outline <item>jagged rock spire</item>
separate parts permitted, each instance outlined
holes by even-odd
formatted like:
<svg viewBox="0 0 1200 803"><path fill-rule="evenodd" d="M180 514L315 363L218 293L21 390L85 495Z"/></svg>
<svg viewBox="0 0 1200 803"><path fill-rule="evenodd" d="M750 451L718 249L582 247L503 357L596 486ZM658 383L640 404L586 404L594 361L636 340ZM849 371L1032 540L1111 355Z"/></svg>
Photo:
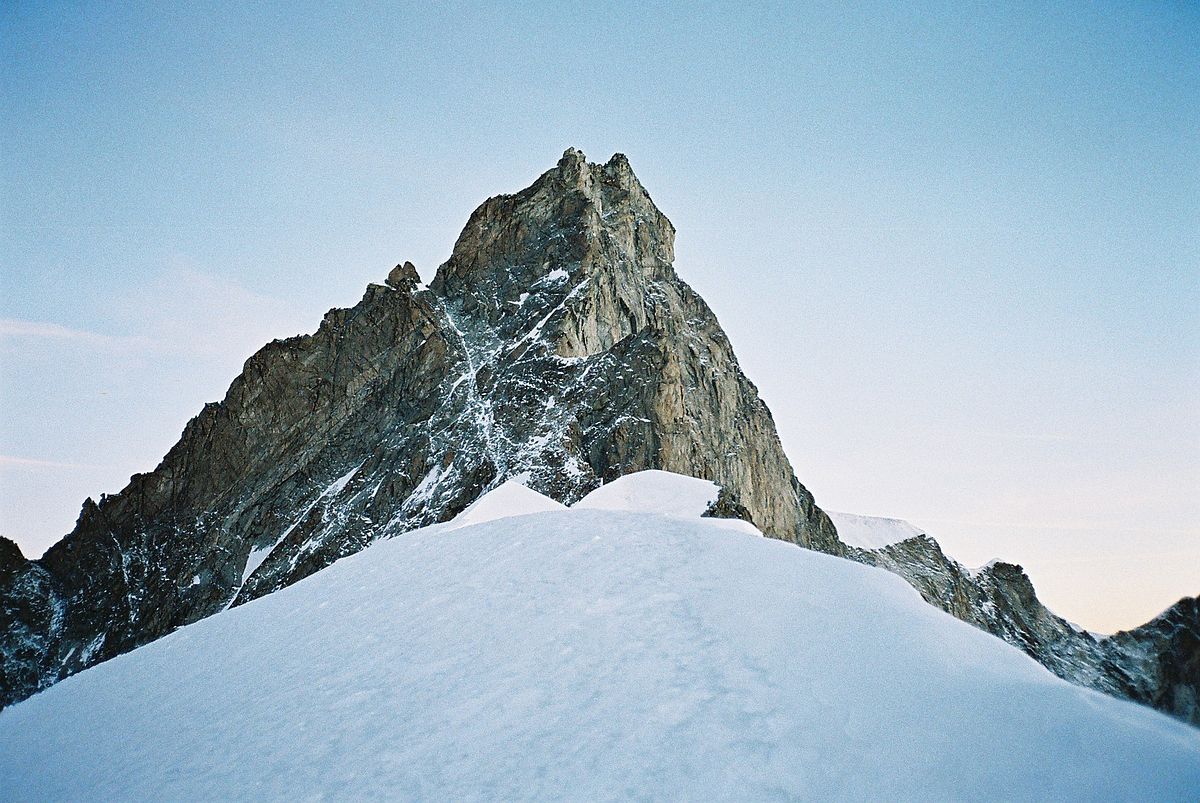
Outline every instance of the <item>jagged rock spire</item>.
<svg viewBox="0 0 1200 803"><path fill-rule="evenodd" d="M406 261L402 264L399 264L389 272L386 282L387 285L395 289L405 290L411 292L416 289L420 282L420 278L415 267L411 262Z"/></svg>

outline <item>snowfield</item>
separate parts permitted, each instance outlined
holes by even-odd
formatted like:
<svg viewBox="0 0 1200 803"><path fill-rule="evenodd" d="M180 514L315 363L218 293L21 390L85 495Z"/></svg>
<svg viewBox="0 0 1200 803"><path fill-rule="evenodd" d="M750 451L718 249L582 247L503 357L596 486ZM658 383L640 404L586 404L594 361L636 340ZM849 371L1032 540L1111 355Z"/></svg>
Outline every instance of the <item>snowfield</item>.
<svg viewBox="0 0 1200 803"><path fill-rule="evenodd" d="M564 505L517 482L509 480L478 499L450 522L442 527L447 530L518 515L554 511L563 511L567 509Z"/></svg>
<svg viewBox="0 0 1200 803"><path fill-rule="evenodd" d="M660 470L648 470L620 477L591 492L573 506L575 510L586 509L632 511L698 519L718 497L720 489L716 483Z"/></svg>
<svg viewBox="0 0 1200 803"><path fill-rule="evenodd" d="M1154 711L1065 683L1016 649L931 607L898 576L697 518L696 480L648 475L650 512L620 509L644 496L635 475L573 510L508 485L452 522L383 541L288 588L192 625L141 649L96 666L0 713L0 796L7 800L388 798L393 799L914 799L1195 800L1200 798L1200 732Z"/></svg>
<svg viewBox="0 0 1200 803"><path fill-rule="evenodd" d="M693 519L700 518L718 498L720 487L713 482L659 470L645 470L637 473L622 476L591 492L572 506L576 511L585 509L640 512ZM762 533L750 523L737 519L706 519L710 526L721 527L762 537Z"/></svg>

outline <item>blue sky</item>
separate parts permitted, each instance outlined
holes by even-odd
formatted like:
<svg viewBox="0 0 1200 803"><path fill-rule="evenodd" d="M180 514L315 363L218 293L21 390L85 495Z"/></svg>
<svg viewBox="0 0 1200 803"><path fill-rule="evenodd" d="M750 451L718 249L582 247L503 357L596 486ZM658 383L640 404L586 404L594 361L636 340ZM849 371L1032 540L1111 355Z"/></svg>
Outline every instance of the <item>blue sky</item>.
<svg viewBox="0 0 1200 803"><path fill-rule="evenodd" d="M334 5L14 3L0 10L4 91L0 95L0 530L35 555L70 529L84 496L120 490L131 473L151 469L203 402L219 398L245 358L267 339L313 330L327 307L351 305L396 262L410 258L428 279L478 202L526 186L572 145L599 161L620 150L678 229L676 269L709 301L770 406L800 478L828 508L908 518L926 527L968 565L1000 556L1026 565L1045 600L1068 617L1099 630L1136 625L1200 584L1200 48L1200 9L1190 3L1078 4L613 4L565 8L556 4Z"/></svg>

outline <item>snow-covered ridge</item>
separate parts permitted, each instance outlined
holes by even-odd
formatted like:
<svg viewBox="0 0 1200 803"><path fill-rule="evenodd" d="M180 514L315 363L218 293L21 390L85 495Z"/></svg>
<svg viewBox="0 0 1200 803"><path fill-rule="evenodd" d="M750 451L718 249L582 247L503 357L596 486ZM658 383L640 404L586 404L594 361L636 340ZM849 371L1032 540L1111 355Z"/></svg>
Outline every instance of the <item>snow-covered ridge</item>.
<svg viewBox="0 0 1200 803"><path fill-rule="evenodd" d="M638 512L689 519L701 518L718 498L721 487L710 481L660 470L646 470L622 476L590 492L572 506L572 510L598 510ZM455 529L474 524L536 513L568 510L566 506L523 485L518 478L507 481L484 495L442 528ZM749 522L733 519L710 519L712 525L762 536L761 532Z"/></svg>
<svg viewBox="0 0 1200 803"><path fill-rule="evenodd" d="M836 527L840 539L846 544L864 549L877 549L924 534L923 530L904 520L831 511L825 511Z"/></svg>
<svg viewBox="0 0 1200 803"><path fill-rule="evenodd" d="M603 485L588 494L574 505L575 509L617 510L634 511L695 518L701 517L718 496L721 488L714 482L660 470L648 470L625 475Z"/></svg>
<svg viewBox="0 0 1200 803"><path fill-rule="evenodd" d="M214 616L84 672L0 713L0 797L7 799L556 799L924 799L1187 800L1200 788L1200 732L1161 714L1063 682L1014 648L925 604L903 580L887 572L724 528L694 515L697 500L656 500L650 488L670 487L671 477L631 475L609 498L646 499L660 513L605 508L610 503L562 509L516 484L502 485L471 508L475 524L458 520L377 543L290 587Z"/></svg>
<svg viewBox="0 0 1200 803"><path fill-rule="evenodd" d="M480 523L529 514L567 510L566 506L544 495L532 490L515 480L509 480L482 496L446 525L448 529L455 529Z"/></svg>

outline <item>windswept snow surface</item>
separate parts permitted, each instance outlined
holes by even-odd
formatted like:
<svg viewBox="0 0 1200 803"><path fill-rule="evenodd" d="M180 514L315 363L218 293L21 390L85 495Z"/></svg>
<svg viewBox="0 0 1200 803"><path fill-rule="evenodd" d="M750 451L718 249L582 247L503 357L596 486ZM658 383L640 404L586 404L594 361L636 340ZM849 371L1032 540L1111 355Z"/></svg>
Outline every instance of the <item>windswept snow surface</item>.
<svg viewBox="0 0 1200 803"><path fill-rule="evenodd" d="M826 511L836 528L839 537L845 544L865 549L878 549L922 534L925 532L904 520L845 513Z"/></svg>
<svg viewBox="0 0 1200 803"><path fill-rule="evenodd" d="M721 488L714 482L660 470L648 470L622 476L594 490L573 505L573 509L585 509L635 511L693 518L700 517L717 498Z"/></svg>
<svg viewBox="0 0 1200 803"><path fill-rule="evenodd" d="M448 523L448 529L456 529L462 527L505 518L543 512L563 511L567 509L564 505L513 480L509 480L484 495Z"/></svg>
<svg viewBox="0 0 1200 803"><path fill-rule="evenodd" d="M633 511L693 519L700 517L718 497L721 488L714 482L660 470L646 470L622 476L594 490L573 505L572 509L585 510ZM714 526L755 535L761 537L761 532L750 523L737 519L716 518L707 520Z"/></svg>
<svg viewBox="0 0 1200 803"><path fill-rule="evenodd" d="M433 527L381 542L292 586L189 626L157 642L94 667L0 713L0 797L7 799L612 799L919 799L1194 800L1200 795L1200 732L1157 712L1064 683L1014 648L925 604L903 580L884 571L724 528L711 519L578 507L488 521L454 530Z"/></svg>

